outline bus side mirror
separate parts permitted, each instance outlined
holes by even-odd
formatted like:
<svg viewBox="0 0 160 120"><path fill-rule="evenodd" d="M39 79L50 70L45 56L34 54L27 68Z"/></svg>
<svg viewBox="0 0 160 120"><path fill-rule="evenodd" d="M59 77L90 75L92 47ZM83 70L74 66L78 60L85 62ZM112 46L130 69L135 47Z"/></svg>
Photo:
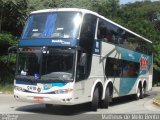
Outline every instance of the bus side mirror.
<svg viewBox="0 0 160 120"><path fill-rule="evenodd" d="M7 63L10 63L10 61L12 54L17 53L18 47L19 46L12 46L8 48L8 54Z"/></svg>
<svg viewBox="0 0 160 120"><path fill-rule="evenodd" d="M8 53L16 53L18 48L18 46L12 46L8 48Z"/></svg>

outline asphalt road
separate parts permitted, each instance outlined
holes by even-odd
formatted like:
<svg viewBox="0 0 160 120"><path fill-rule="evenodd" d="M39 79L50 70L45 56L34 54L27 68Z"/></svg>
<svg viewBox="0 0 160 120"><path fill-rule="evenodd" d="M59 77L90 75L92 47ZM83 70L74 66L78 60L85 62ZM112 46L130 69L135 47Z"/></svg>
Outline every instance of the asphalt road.
<svg viewBox="0 0 160 120"><path fill-rule="evenodd" d="M51 110L46 109L44 104L37 104L21 102L16 101L13 97L13 95L8 95L0 94L0 120L3 119L8 116L9 117L11 118L13 117L17 118L13 120L18 120L44 120L90 120L98 120L98 119L102 120L102 115L105 115L114 114L112 115L119 114L159 114L159 120L160 118L160 107L155 106L153 103L153 99L155 95L159 92L160 92L160 88L153 88L153 90L149 92L145 98L137 101L133 99L133 96L130 96L118 98L114 99L112 103L110 105L109 109L100 109L99 108L97 112L91 112L89 109L89 104L85 104L70 106L56 106ZM13 115L12 117L7 115ZM9 118L6 120L10 120ZM108 119L110 118L106 118L104 119ZM14 116L14 115L18 115L16 116Z"/></svg>

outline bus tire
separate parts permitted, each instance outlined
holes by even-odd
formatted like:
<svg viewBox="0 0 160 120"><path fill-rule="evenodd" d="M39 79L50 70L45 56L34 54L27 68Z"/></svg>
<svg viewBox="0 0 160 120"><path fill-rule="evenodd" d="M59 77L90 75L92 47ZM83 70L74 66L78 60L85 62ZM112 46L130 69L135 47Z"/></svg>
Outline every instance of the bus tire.
<svg viewBox="0 0 160 120"><path fill-rule="evenodd" d="M142 91L139 85L136 93L135 96L136 101L137 100L139 100L142 94Z"/></svg>
<svg viewBox="0 0 160 120"><path fill-rule="evenodd" d="M94 91L93 96L91 103L91 110L93 111L97 111L98 107L99 99L99 90L97 86Z"/></svg>
<svg viewBox="0 0 160 120"><path fill-rule="evenodd" d="M144 87L143 86L142 91L140 98L143 99L145 97L146 93L146 87Z"/></svg>
<svg viewBox="0 0 160 120"><path fill-rule="evenodd" d="M102 107L104 108L108 108L109 107L109 103L111 98L110 97L110 91L109 87L107 87L105 93L105 97L103 101L102 102Z"/></svg>
<svg viewBox="0 0 160 120"><path fill-rule="evenodd" d="M45 104L46 109L51 110L53 109L53 105L51 104Z"/></svg>

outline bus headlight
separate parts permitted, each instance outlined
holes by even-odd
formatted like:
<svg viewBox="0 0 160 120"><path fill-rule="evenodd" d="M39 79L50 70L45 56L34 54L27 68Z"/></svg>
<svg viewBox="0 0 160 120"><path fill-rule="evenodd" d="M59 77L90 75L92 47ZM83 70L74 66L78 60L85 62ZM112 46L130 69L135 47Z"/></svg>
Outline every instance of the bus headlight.
<svg viewBox="0 0 160 120"><path fill-rule="evenodd" d="M74 90L72 89L62 89L54 91L55 94L63 94L70 93Z"/></svg>

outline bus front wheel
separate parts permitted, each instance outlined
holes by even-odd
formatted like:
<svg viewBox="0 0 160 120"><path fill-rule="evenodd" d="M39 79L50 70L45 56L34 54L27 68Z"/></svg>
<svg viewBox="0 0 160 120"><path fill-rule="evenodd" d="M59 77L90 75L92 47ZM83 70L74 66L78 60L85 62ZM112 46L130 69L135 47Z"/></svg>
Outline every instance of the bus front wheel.
<svg viewBox="0 0 160 120"><path fill-rule="evenodd" d="M98 107L99 99L99 90L97 86L94 91L93 96L91 103L91 110L93 111L97 111Z"/></svg>

